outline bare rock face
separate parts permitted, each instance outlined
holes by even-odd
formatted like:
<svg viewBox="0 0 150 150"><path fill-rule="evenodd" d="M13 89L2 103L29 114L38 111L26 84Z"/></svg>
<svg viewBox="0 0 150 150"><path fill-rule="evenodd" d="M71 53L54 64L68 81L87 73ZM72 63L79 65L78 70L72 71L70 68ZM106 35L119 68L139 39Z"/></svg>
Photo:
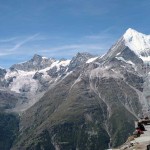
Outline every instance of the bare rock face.
<svg viewBox="0 0 150 150"><path fill-rule="evenodd" d="M4 84L3 80L5 76L7 71L5 69L1 68L0 69L0 87L1 87L5 86L5 82Z"/></svg>
<svg viewBox="0 0 150 150"><path fill-rule="evenodd" d="M0 68L0 78L3 78L5 76L6 72L6 70L2 68Z"/></svg>
<svg viewBox="0 0 150 150"><path fill-rule="evenodd" d="M38 70L45 69L45 68L50 66L55 60L56 59L49 59L45 57L43 57L39 55L35 54L32 59L26 62L18 64L16 64L10 67L11 70L15 69L18 70L29 71Z"/></svg>
<svg viewBox="0 0 150 150"><path fill-rule="evenodd" d="M15 93L10 91L4 90L6 89L1 89L0 92L0 111L2 108L2 110L14 108L16 104L19 100L21 97L21 95Z"/></svg>
<svg viewBox="0 0 150 150"><path fill-rule="evenodd" d="M70 71L74 69L78 69L77 68L82 66L82 65L86 63L87 60L93 57L94 57L94 56L88 53L76 53L78 54L74 57L72 59L70 63L69 68Z"/></svg>

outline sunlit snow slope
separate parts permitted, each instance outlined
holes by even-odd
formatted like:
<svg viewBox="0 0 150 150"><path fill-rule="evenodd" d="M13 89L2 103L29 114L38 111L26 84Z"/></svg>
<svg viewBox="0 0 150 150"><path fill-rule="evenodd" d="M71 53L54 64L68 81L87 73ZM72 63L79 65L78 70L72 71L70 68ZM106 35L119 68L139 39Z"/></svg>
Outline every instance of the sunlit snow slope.
<svg viewBox="0 0 150 150"><path fill-rule="evenodd" d="M150 61L150 35L146 35L142 33L136 31L136 30L129 28L125 33L123 36L123 37L125 41L125 45L129 47L132 50L145 62Z"/></svg>

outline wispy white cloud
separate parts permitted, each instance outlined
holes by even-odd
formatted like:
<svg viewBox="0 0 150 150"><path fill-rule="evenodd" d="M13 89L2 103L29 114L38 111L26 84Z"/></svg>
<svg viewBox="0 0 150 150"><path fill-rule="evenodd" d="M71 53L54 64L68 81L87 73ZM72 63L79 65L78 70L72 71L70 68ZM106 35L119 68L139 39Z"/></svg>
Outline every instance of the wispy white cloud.
<svg viewBox="0 0 150 150"><path fill-rule="evenodd" d="M95 52L93 53L101 54L107 51L110 46L114 43L114 36L110 34L110 30L112 30L112 27L109 27L97 34L86 35L82 37L78 38L75 38L70 40L69 37L59 37L57 36L51 37L44 35L39 34L39 33L26 37L23 36L19 37L14 37L6 39L0 39L1 44L2 42L2 47L0 47L0 56L13 55L11 54L22 55L30 55L28 54L27 54L27 50L31 55L34 53L40 53L46 54L53 53L54 57L57 56L58 52L63 52L62 55L65 55L61 57L63 57L69 53L72 54L72 52L85 51L92 53ZM65 41L63 45L58 44L62 39ZM51 42L51 39L53 39L53 42ZM53 44L53 46L50 46L50 44ZM28 42L32 42L33 43L28 43ZM50 39L50 43L49 41ZM7 44L8 42L8 46Z"/></svg>
<svg viewBox="0 0 150 150"><path fill-rule="evenodd" d="M40 50L43 52L48 52L52 50L55 51L64 50L77 49L82 50L80 49L87 50L92 49L90 50L95 49L101 49L105 48L100 45L92 44L72 44L70 45L65 45L53 47L50 48L45 50Z"/></svg>
<svg viewBox="0 0 150 150"><path fill-rule="evenodd" d="M34 35L29 37L22 41L18 43L12 48L7 51L11 52L16 50L26 43L33 40L35 38L40 34L36 34Z"/></svg>
<svg viewBox="0 0 150 150"><path fill-rule="evenodd" d="M108 49L114 44L118 37L115 37L117 36L113 34L114 27L109 27L104 30L96 34L86 35L82 37L73 39L71 39L71 44L70 41L69 39L68 42L69 44L65 43L61 45L56 45L49 47L45 49L41 49L37 51L41 54L42 54L50 56L57 57L58 55L64 57L68 56L72 57L74 55L78 52L88 52L92 54L97 54L101 55L107 52ZM112 34L111 32L112 30Z"/></svg>
<svg viewBox="0 0 150 150"><path fill-rule="evenodd" d="M94 55L98 55L100 56L106 53L107 48L108 49L105 45L93 44L71 44L69 45L64 45L58 46L54 47L56 46L46 49L42 50L38 50L37 53L43 56L52 57L58 59L64 58L69 59L70 59L74 56L79 52L86 52L90 53Z"/></svg>
<svg viewBox="0 0 150 150"><path fill-rule="evenodd" d="M109 35L109 37L106 35L88 35L90 36L85 36L85 38L93 40L97 40L98 38L98 40L105 39L110 39L111 37Z"/></svg>
<svg viewBox="0 0 150 150"><path fill-rule="evenodd" d="M54 57L58 55L62 55L62 57L65 57L67 55L73 56L75 52L89 52L95 54L101 54L99 55L106 53L107 51L111 46L115 42L116 38L114 34L111 34L111 30L114 30L114 27L109 27L104 30L103 30L96 34L86 35L85 36L73 39L71 39L72 42L70 44L67 44L67 42L63 43L65 44L60 45L56 45L49 47L45 49L40 48L39 53L45 53L43 54L53 55ZM69 40L68 40L68 43L71 41ZM67 41L66 39L64 40Z"/></svg>
<svg viewBox="0 0 150 150"><path fill-rule="evenodd" d="M91 40L106 40L106 39L111 41L111 40L115 39L115 35L111 32L113 32L114 29L115 31L115 27L113 26L111 26L107 28L100 31L99 33L95 34L88 35L84 37L83 38Z"/></svg>
<svg viewBox="0 0 150 150"><path fill-rule="evenodd" d="M14 59L15 57L16 62L24 61L25 59L30 58L36 53L45 56L50 57L54 57L58 59L63 58L67 58L71 59L77 52L88 52L92 54L99 55L103 55L111 46L114 42L115 39L113 34L109 34L111 29L107 29L100 32L96 34L85 35L81 37L72 37L72 38L65 36L66 37L58 36L57 35L53 37L45 35L37 34L39 33L30 36L26 36L14 37L6 39L0 39L1 44L0 49L0 58L4 59L10 57L11 55ZM19 58L21 59L19 61L18 57Z"/></svg>
<svg viewBox="0 0 150 150"><path fill-rule="evenodd" d="M17 37L11 37L13 38L4 39L0 39L0 43L5 43L13 41L17 39Z"/></svg>
<svg viewBox="0 0 150 150"><path fill-rule="evenodd" d="M8 43L8 47L10 47L9 42L13 42L12 41L16 44L11 48L7 48L5 45L5 48L1 48L0 51L0 56L5 56L13 54L18 52L19 47L20 48L25 44L35 39L39 34L34 34L34 35L27 37L24 39L20 41L18 41L19 38L18 37L14 37L6 39L1 39L0 42L3 43Z"/></svg>
<svg viewBox="0 0 150 150"><path fill-rule="evenodd" d="M88 44L84 43L86 44L76 44L64 45L58 46L54 47L56 46L47 49L41 50L38 51L39 54L43 54L51 57L64 58L72 57L78 52L88 52L92 54L100 55L104 54L107 48L107 46L106 45L98 44Z"/></svg>
<svg viewBox="0 0 150 150"><path fill-rule="evenodd" d="M0 56L7 56L13 54L10 52L0 52Z"/></svg>

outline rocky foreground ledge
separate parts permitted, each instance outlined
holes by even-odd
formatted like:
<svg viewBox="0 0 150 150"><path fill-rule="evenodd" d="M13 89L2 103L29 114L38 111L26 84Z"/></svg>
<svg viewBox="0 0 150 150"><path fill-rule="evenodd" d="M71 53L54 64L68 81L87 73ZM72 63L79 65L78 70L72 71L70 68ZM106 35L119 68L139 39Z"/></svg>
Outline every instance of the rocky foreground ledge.
<svg viewBox="0 0 150 150"><path fill-rule="evenodd" d="M129 137L126 143L124 143L121 147L114 149L108 149L111 150L150 150L150 124L146 125L144 125L144 126L146 130L145 132L144 130L144 134L141 134L140 137L135 138Z"/></svg>

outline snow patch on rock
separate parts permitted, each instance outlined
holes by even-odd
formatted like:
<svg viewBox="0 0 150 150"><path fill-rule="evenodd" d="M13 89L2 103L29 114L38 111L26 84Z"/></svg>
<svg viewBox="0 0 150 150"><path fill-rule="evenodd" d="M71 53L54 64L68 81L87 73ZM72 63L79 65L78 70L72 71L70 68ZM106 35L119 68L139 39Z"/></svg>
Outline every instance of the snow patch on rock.
<svg viewBox="0 0 150 150"><path fill-rule="evenodd" d="M132 61L128 60L130 61L125 60L123 57L116 57L117 59L129 64L132 64L130 65L135 66L135 65Z"/></svg>
<svg viewBox="0 0 150 150"><path fill-rule="evenodd" d="M92 70L90 74L90 79L94 79L95 77L100 78L104 78L102 77L109 78L111 77L116 78L123 78L123 76L117 71L113 71L111 68L107 67L99 67L97 68Z"/></svg>
<svg viewBox="0 0 150 150"><path fill-rule="evenodd" d="M7 72L6 77L5 75L5 79L9 78L10 77L16 77L14 78L12 83L10 83L9 87L11 90L12 91L17 92L15 93L20 93L21 90L25 91L28 90L32 92L34 92L38 89L38 85L36 80L33 79L33 77L35 73L35 71L31 71L29 72L18 70L19 71L15 71L11 72L12 71ZM26 89L23 89L24 88Z"/></svg>
<svg viewBox="0 0 150 150"><path fill-rule="evenodd" d="M90 63L96 60L98 57L95 57L88 59L86 63Z"/></svg>

